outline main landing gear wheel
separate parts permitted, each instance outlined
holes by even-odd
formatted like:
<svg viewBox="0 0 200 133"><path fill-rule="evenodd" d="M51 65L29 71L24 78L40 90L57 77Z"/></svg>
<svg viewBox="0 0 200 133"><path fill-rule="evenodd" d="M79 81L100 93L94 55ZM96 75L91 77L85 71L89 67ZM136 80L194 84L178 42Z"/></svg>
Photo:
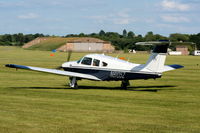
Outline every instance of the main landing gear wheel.
<svg viewBox="0 0 200 133"><path fill-rule="evenodd" d="M123 89L127 89L127 86L130 86L130 84L129 80L123 80L121 84L121 88Z"/></svg>
<svg viewBox="0 0 200 133"><path fill-rule="evenodd" d="M69 85L71 88L78 88L77 80L76 77L69 77L70 82Z"/></svg>

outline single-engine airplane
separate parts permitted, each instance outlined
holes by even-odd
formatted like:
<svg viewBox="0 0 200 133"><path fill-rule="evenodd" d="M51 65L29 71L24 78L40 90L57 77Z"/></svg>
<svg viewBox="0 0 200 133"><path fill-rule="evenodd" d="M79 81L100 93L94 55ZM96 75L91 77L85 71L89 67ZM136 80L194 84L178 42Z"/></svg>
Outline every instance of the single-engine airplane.
<svg viewBox="0 0 200 133"><path fill-rule="evenodd" d="M176 69L182 68L184 66L173 64L175 65L164 65L167 53L167 50L170 43L154 42L147 43L143 42L144 45L152 44L156 44L146 64L137 64L133 63L113 57L102 54L89 54L77 61L70 61L63 63L61 67L64 70L50 69L37 67L27 66L12 64L7 64L5 65L6 67L23 69L35 71L45 72L59 75L68 76L70 81L69 86L72 88L76 88L78 87L77 80L85 79L99 81L122 81L121 86L122 88L126 89L130 84L129 85L129 80L145 79L152 79L161 78L163 72L170 71ZM142 42L137 43L137 45L143 44L142 43Z"/></svg>

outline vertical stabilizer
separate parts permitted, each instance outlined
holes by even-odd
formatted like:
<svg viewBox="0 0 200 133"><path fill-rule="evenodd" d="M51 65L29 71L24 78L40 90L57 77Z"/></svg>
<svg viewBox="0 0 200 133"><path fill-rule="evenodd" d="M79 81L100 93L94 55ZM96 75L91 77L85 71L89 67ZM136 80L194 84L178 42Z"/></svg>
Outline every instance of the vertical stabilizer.
<svg viewBox="0 0 200 133"><path fill-rule="evenodd" d="M144 67L146 69L152 72L158 72L158 73L162 72L162 71L164 68L164 66L166 58L167 51L169 44L159 44L157 45L156 45L152 53Z"/></svg>

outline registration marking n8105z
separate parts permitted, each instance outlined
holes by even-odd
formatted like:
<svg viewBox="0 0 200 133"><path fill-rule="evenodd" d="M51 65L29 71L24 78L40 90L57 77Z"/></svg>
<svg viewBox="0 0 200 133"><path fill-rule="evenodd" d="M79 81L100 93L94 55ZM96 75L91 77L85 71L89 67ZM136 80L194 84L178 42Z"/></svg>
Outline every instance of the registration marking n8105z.
<svg viewBox="0 0 200 133"><path fill-rule="evenodd" d="M125 73L126 72L113 71L111 71L110 76L111 77L113 78L124 79Z"/></svg>

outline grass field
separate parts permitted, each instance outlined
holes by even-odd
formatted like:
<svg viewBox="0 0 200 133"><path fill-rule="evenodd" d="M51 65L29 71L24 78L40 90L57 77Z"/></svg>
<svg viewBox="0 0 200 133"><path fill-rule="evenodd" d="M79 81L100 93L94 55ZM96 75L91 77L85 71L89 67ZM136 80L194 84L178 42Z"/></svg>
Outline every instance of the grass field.
<svg viewBox="0 0 200 133"><path fill-rule="evenodd" d="M200 133L200 57L188 56L168 56L166 64L177 64L184 65L185 68L164 73L162 79L152 80L143 80L131 81L131 87L127 90L120 90L120 82L99 82L84 80L79 82L80 89L71 89L66 86L68 82L67 77L48 74L23 70L17 70L4 67L4 65L9 63L42 67L50 68L54 68L58 66L66 60L66 53L61 53L57 52L52 58L49 51L39 51L25 50L15 47L0 47L0 133L77 133L132 133L149 132L168 133L172 132L185 133ZM145 63L149 55L133 54L134 55L123 54L124 57L130 57L130 62ZM72 53L72 60L76 60L87 53ZM114 53L110 55L116 56Z"/></svg>

